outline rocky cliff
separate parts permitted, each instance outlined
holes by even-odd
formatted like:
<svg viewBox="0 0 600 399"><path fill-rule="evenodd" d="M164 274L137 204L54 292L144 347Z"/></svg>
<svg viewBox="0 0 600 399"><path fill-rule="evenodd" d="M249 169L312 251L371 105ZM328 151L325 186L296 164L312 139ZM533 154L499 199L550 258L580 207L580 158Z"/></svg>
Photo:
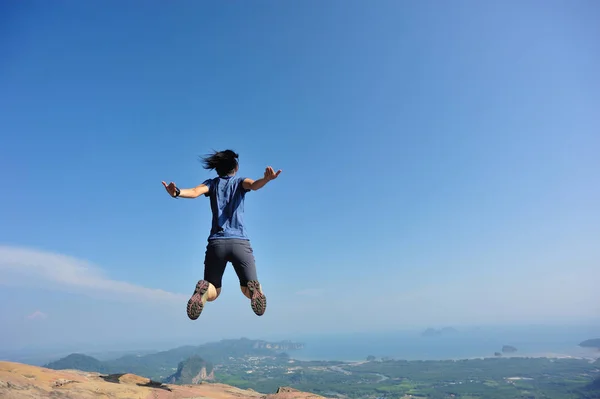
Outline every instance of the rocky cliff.
<svg viewBox="0 0 600 399"><path fill-rule="evenodd" d="M325 399L320 396L283 387L273 394L264 394L249 390L243 390L222 384L204 383L197 385L175 385L163 384L131 374L114 374L104 375L99 373L74 370L57 370L11 362L0 362L0 397L4 399L44 399L48 398L59 399L89 399L101 397L107 399L221 399Z"/></svg>
<svg viewBox="0 0 600 399"><path fill-rule="evenodd" d="M198 384L203 381L207 381L214 380L214 373L213 366L200 357L198 356L193 356L179 363L177 371L172 375L167 378L165 382L172 384Z"/></svg>

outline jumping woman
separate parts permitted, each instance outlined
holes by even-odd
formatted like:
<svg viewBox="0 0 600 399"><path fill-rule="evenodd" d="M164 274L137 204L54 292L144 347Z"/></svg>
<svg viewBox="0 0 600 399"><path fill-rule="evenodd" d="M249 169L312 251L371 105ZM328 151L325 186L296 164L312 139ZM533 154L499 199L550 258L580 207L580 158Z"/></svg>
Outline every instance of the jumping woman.
<svg viewBox="0 0 600 399"><path fill-rule="evenodd" d="M209 197L212 214L212 225L206 249L204 264L204 278L197 283L193 294L187 303L187 314L190 319L195 320L200 316L206 302L214 301L220 295L223 275L228 262L232 263L239 280L242 293L250 300L252 310L259 316L263 315L266 309L266 298L258 281L253 252L249 239L246 233L243 218L245 196L247 192L258 190L279 176L281 170L275 172L271 166L267 167L262 178L255 180L235 176L239 168L238 154L231 150L225 150L214 153L202 159L204 169L216 170L218 177L206 180L195 188L181 189L172 182L167 185L164 181L162 183L168 193L174 198L196 198L202 195Z"/></svg>

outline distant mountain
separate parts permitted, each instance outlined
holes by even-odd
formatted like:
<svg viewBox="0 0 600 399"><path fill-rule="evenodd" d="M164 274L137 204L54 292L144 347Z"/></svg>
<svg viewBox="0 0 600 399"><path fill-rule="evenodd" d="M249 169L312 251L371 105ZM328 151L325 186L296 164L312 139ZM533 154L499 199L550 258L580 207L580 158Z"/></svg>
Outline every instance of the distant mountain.
<svg viewBox="0 0 600 399"><path fill-rule="evenodd" d="M600 338L596 338L598 339L591 339L584 341L579 344L580 347L595 348L596 348L600 349Z"/></svg>
<svg viewBox="0 0 600 399"><path fill-rule="evenodd" d="M513 346L508 345L504 345L502 348L502 352L505 353L512 353L517 352L517 348L516 348Z"/></svg>
<svg viewBox="0 0 600 399"><path fill-rule="evenodd" d="M441 329L439 329L429 328L422 332L420 336L426 337L443 336L454 334L458 332L455 328L449 327L445 327Z"/></svg>
<svg viewBox="0 0 600 399"><path fill-rule="evenodd" d="M128 355L112 360L102 362L92 357L83 355L87 360L82 363L86 371L93 371L109 373L131 373L160 381L172 376L177 369L179 363L191 357L198 356L212 364L223 364L229 362L229 358L237 359L249 356L285 356L284 350L302 349L303 344L288 341L272 342L242 338L209 343L198 346L184 346L165 351L143 355ZM82 360L76 356L70 355L64 358L44 366L53 369L82 369L79 365Z"/></svg>
<svg viewBox="0 0 600 399"><path fill-rule="evenodd" d="M53 362L47 364L44 367L57 370L68 369L78 370L90 372L102 372L100 373L108 372L108 367L100 361L90 356L75 353Z"/></svg>
<svg viewBox="0 0 600 399"><path fill-rule="evenodd" d="M213 366L199 356L192 356L184 361L180 362L176 372L165 380L166 383L173 384L197 384L202 381L210 380L214 380Z"/></svg>

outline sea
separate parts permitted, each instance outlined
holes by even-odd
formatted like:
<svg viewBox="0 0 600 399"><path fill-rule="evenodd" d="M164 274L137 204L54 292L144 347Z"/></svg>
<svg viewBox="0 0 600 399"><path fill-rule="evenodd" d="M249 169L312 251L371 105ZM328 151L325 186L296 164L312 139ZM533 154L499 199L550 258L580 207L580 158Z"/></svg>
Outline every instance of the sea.
<svg viewBox="0 0 600 399"><path fill-rule="evenodd" d="M461 329L435 336L422 336L423 331L405 331L370 333L297 335L291 340L305 344L303 349L287 352L292 358L300 360L313 360L364 361L369 355L380 359L384 357L399 360L452 360L489 357L494 357L496 352L501 353L504 345L515 347L518 351L511 353L503 353L502 357L515 356L538 357L573 357L593 359L600 358L600 350L579 347L582 341L593 338L600 338L600 327L595 326L573 327L558 327L497 328Z"/></svg>
<svg viewBox="0 0 600 399"><path fill-rule="evenodd" d="M358 362L363 361L369 356L399 360L453 360L494 357L496 352L502 352L503 345L510 345L518 350L513 353L502 353L503 357L515 356L538 357L572 357L590 359L600 359L600 350L580 347L581 342L589 339L600 338L600 322L594 325L572 326L512 326L455 328L436 336L423 336L424 330L412 330L373 332L356 332L326 333L270 335L247 337L253 339L261 339L273 342L288 340L304 344L303 349L287 351L291 358L299 360ZM102 360L113 359L128 353L142 354L171 349L183 345L197 345L201 343L183 342L164 342L159 345L146 345L145 351L133 346L127 350L108 349L99 347L75 349L71 347L47 349L37 348L15 351L0 351L0 359L39 365L58 359L74 352L87 354ZM208 340L212 343L220 339Z"/></svg>

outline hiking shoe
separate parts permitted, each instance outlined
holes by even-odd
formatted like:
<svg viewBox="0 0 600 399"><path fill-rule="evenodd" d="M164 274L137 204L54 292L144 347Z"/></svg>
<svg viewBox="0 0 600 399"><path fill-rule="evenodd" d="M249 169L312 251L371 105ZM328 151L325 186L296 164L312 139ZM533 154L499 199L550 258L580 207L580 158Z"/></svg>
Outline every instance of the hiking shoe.
<svg viewBox="0 0 600 399"><path fill-rule="evenodd" d="M204 280L200 280L197 284L194 292L192 296L189 300L187 306L187 313L188 317L192 320L196 320L200 315L207 300L208 296L209 283Z"/></svg>
<svg viewBox="0 0 600 399"><path fill-rule="evenodd" d="M248 281L247 285L251 298L251 305L252 309L256 315L261 316L265 313L266 307L266 296L262 292L260 285L258 281Z"/></svg>

